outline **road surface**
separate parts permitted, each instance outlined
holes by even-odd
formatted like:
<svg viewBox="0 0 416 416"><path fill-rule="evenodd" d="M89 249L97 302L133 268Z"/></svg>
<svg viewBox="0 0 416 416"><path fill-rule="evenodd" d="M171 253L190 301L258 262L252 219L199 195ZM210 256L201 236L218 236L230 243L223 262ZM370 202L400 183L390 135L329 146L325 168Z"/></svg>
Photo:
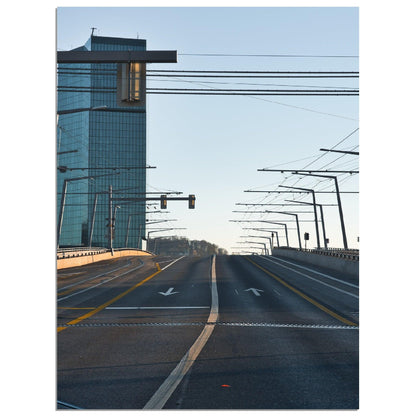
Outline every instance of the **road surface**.
<svg viewBox="0 0 416 416"><path fill-rule="evenodd" d="M57 408L106 409L353 409L359 408L358 361L358 281L311 266L267 256L168 257L118 259L58 272L57 349Z"/></svg>

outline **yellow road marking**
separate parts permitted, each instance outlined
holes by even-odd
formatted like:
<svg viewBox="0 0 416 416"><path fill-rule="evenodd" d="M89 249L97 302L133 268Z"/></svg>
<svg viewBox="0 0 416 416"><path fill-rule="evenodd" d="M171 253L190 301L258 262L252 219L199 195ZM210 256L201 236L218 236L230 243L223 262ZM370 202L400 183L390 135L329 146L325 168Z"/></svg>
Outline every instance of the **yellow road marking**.
<svg viewBox="0 0 416 416"><path fill-rule="evenodd" d="M244 257L254 265L272 277L280 283L298 295L334 318L348 325L353 326L358 326L357 324L339 315L333 311L327 308L308 296L297 289L293 287L277 276L259 265L250 259L246 257Z"/></svg>
<svg viewBox="0 0 416 416"><path fill-rule="evenodd" d="M125 291L112 299L99 306L95 308L89 312L67 323L66 325L74 325L92 316L106 308L108 306L120 299L140 286L151 279L155 276L161 272L161 270L159 270L135 285ZM59 332L69 327L65 326L63 327L61 326L56 329Z"/></svg>
<svg viewBox="0 0 416 416"><path fill-rule="evenodd" d="M159 263L156 263L156 268L157 266L158 271L162 271L161 270Z"/></svg>

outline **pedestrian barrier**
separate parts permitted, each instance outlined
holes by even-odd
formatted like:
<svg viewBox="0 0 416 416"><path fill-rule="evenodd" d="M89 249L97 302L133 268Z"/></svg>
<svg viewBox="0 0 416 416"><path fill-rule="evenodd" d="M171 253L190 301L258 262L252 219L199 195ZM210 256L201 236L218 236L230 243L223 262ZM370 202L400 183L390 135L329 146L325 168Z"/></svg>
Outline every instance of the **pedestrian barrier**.
<svg viewBox="0 0 416 416"><path fill-rule="evenodd" d="M312 249L303 249L288 247L280 247L279 250L290 250L294 251L312 253L327 256L335 257L353 261L359 261L359 249L348 249L348 250L340 248L316 249L318 248Z"/></svg>

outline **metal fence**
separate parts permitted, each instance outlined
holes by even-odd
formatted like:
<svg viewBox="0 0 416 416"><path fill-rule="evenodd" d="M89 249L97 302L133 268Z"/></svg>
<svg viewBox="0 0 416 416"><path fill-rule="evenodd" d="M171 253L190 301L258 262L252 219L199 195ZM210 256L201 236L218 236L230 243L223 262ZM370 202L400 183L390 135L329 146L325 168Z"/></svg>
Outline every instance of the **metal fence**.
<svg viewBox="0 0 416 416"><path fill-rule="evenodd" d="M107 252L109 249L101 247L74 247L70 248L59 248L57 251L57 259L70 258L84 256L93 255Z"/></svg>
<svg viewBox="0 0 416 416"><path fill-rule="evenodd" d="M340 248L316 249L318 248L312 249L303 249L288 247L280 247L279 249L291 250L298 251L306 252L316 254L328 256L341 258L354 261L359 261L359 249L348 249L348 250Z"/></svg>

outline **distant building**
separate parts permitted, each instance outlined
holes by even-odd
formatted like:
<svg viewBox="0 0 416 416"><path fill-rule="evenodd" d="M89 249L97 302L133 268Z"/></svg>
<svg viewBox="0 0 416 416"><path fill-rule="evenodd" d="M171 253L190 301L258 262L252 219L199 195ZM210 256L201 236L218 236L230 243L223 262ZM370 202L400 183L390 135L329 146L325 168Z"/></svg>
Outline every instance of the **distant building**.
<svg viewBox="0 0 416 416"><path fill-rule="evenodd" d="M57 103L58 117L57 140L57 224L61 213L61 198L64 180L68 179L60 237L58 243L60 247L73 246L94 246L104 247L108 246L109 219L109 186L112 186L113 198L120 198L113 201L112 207L115 214L115 228L113 242L113 247L139 247L139 232L145 236L145 203L125 200L134 197L145 197L146 187L146 142L146 110L144 82L144 67L140 64L111 64L59 64L58 69L58 90ZM105 51L146 50L146 40L91 36L85 45L75 50ZM88 176L90 179L77 179ZM129 228L126 246L127 227Z"/></svg>

